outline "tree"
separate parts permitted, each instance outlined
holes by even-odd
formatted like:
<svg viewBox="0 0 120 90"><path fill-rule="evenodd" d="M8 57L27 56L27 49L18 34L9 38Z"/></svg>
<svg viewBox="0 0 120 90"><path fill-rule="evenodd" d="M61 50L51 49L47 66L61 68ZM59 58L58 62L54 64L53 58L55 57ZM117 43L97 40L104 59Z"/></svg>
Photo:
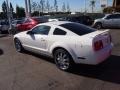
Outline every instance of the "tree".
<svg viewBox="0 0 120 90"><path fill-rule="evenodd" d="M34 11L32 14L32 16L39 16L40 15L39 11Z"/></svg>
<svg viewBox="0 0 120 90"><path fill-rule="evenodd" d="M13 13L14 9L11 2L10 3L10 8L11 18L13 18Z"/></svg>
<svg viewBox="0 0 120 90"><path fill-rule="evenodd" d="M58 12L58 9L57 0L54 0L54 6L55 12Z"/></svg>
<svg viewBox="0 0 120 90"><path fill-rule="evenodd" d="M46 5L47 12L50 12L50 4L48 0L47 0Z"/></svg>
<svg viewBox="0 0 120 90"><path fill-rule="evenodd" d="M54 12L54 7L52 6L50 6L50 12Z"/></svg>
<svg viewBox="0 0 120 90"><path fill-rule="evenodd" d="M70 7L68 2L67 5L67 12L70 12Z"/></svg>
<svg viewBox="0 0 120 90"><path fill-rule="evenodd" d="M113 11L113 7L107 7L103 9L103 13L112 13Z"/></svg>
<svg viewBox="0 0 120 90"><path fill-rule="evenodd" d="M20 6L16 5L16 12L17 18L20 18L25 17L25 9L22 7L18 7Z"/></svg>
<svg viewBox="0 0 120 90"><path fill-rule="evenodd" d="M13 12L14 10L14 9L11 2L10 3L10 11Z"/></svg>
<svg viewBox="0 0 120 90"><path fill-rule="evenodd" d="M2 3L2 9L4 17L5 18L7 18L7 5L5 1Z"/></svg>
<svg viewBox="0 0 120 90"><path fill-rule="evenodd" d="M95 0L91 0L90 3L91 9L93 14L94 10L94 9L96 2Z"/></svg>
<svg viewBox="0 0 120 90"><path fill-rule="evenodd" d="M63 3L62 8L62 12L66 13L64 12L66 12L66 7L65 3Z"/></svg>
<svg viewBox="0 0 120 90"><path fill-rule="evenodd" d="M42 8L40 2L39 1L37 8L38 6L39 17L42 11Z"/></svg>
<svg viewBox="0 0 120 90"><path fill-rule="evenodd" d="M36 2L32 2L31 8L32 6L32 12L38 11L37 10L37 3Z"/></svg>
<svg viewBox="0 0 120 90"><path fill-rule="evenodd" d="M41 0L40 3L42 14L44 12L45 8L45 1L43 0Z"/></svg>

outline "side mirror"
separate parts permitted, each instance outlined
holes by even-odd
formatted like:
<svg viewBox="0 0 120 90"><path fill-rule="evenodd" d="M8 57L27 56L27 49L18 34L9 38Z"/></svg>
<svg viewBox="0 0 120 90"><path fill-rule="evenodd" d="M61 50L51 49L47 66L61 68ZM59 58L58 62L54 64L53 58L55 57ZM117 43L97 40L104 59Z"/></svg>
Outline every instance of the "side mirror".
<svg viewBox="0 0 120 90"><path fill-rule="evenodd" d="M27 34L31 35L35 34L31 31L28 31Z"/></svg>

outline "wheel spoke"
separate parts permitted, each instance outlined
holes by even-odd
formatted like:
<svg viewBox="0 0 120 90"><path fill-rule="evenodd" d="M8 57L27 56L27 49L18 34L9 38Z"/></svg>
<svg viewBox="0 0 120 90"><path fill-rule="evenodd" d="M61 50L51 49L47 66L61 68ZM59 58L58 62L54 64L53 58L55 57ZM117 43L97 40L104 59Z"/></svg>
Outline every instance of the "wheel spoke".
<svg viewBox="0 0 120 90"><path fill-rule="evenodd" d="M68 69L70 64L69 63L69 56L64 52L58 52L56 55L56 62L59 68L61 68L63 70Z"/></svg>
<svg viewBox="0 0 120 90"><path fill-rule="evenodd" d="M65 59L67 55L65 53L63 56L64 60Z"/></svg>
<svg viewBox="0 0 120 90"><path fill-rule="evenodd" d="M15 46L17 51L21 51L21 48L20 41L16 40L15 42Z"/></svg>

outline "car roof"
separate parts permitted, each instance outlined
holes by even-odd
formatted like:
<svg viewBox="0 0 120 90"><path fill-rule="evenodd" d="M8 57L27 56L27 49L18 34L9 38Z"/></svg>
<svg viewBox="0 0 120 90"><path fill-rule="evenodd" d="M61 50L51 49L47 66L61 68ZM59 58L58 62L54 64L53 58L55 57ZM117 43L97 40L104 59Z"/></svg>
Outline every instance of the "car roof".
<svg viewBox="0 0 120 90"><path fill-rule="evenodd" d="M65 21L52 21L50 22L44 23L44 24L57 25L57 26L68 23L72 23L73 22Z"/></svg>

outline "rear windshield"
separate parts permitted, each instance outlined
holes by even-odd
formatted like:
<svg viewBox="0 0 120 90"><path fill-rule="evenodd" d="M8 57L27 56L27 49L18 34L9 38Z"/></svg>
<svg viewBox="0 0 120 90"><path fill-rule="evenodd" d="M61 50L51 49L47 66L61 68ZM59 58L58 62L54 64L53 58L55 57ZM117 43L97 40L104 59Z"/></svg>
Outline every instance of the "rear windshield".
<svg viewBox="0 0 120 90"><path fill-rule="evenodd" d="M78 23L65 23L67 24L63 24L59 25L75 33L76 34L82 36L80 35L84 35L95 31L95 29L89 27Z"/></svg>

